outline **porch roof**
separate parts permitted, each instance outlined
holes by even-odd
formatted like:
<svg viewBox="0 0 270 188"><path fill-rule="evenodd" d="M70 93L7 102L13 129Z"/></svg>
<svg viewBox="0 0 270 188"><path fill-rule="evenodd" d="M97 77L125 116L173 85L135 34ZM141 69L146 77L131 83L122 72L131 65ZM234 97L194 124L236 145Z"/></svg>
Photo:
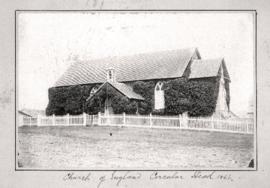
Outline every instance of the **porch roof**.
<svg viewBox="0 0 270 188"><path fill-rule="evenodd" d="M115 88L116 90L125 96L130 99L143 100L145 99L140 95L138 94L133 91L132 87L126 84L117 82L106 82L102 84L98 89L94 95L88 97L87 100L87 101L94 97L102 88L106 86L106 84L108 84Z"/></svg>

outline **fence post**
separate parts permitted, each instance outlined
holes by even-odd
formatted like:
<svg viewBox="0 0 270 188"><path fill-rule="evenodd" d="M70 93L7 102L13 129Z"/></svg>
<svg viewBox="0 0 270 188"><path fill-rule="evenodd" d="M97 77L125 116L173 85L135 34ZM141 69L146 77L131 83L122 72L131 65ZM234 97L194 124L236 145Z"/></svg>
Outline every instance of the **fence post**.
<svg viewBox="0 0 270 188"><path fill-rule="evenodd" d="M183 127L188 128L188 117L187 113L183 113L182 116L182 123Z"/></svg>
<svg viewBox="0 0 270 188"><path fill-rule="evenodd" d="M123 126L127 125L126 124L126 116L124 111L123 113Z"/></svg>
<svg viewBox="0 0 270 188"><path fill-rule="evenodd" d="M33 125L31 124L32 122L32 117L29 117L29 126Z"/></svg>
<svg viewBox="0 0 270 188"><path fill-rule="evenodd" d="M37 126L40 126L40 115L38 113L37 118Z"/></svg>
<svg viewBox="0 0 270 188"><path fill-rule="evenodd" d="M214 119L212 115L211 118L211 129L214 129Z"/></svg>
<svg viewBox="0 0 270 188"><path fill-rule="evenodd" d="M87 117L85 112L83 112L83 126L86 126L86 119Z"/></svg>
<svg viewBox="0 0 270 188"><path fill-rule="evenodd" d="M182 125L182 116L183 115L179 114L179 126L181 129Z"/></svg>
<svg viewBox="0 0 270 188"><path fill-rule="evenodd" d="M68 127L70 124L70 119L69 112L66 116L66 123Z"/></svg>
<svg viewBox="0 0 270 188"><path fill-rule="evenodd" d="M246 133L249 133L249 124L247 120L246 123Z"/></svg>
<svg viewBox="0 0 270 188"><path fill-rule="evenodd" d="M153 125L152 118L152 114L151 112L149 118L150 123L150 127L151 129Z"/></svg>
<svg viewBox="0 0 270 188"><path fill-rule="evenodd" d="M53 114L52 119L52 123L54 127L55 125L55 115Z"/></svg>
<svg viewBox="0 0 270 188"><path fill-rule="evenodd" d="M98 112L98 125L101 125L101 112Z"/></svg>

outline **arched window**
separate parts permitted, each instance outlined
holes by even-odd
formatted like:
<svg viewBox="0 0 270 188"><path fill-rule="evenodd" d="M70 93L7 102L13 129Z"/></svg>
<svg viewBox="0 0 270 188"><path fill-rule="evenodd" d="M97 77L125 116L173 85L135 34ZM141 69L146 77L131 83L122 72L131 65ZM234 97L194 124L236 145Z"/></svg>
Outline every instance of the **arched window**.
<svg viewBox="0 0 270 188"><path fill-rule="evenodd" d="M97 85L93 87L90 92L90 97L94 95L98 89L99 87Z"/></svg>
<svg viewBox="0 0 270 188"><path fill-rule="evenodd" d="M217 110L224 111L228 111L228 106L226 101L226 97L227 93L225 87L225 82L223 69L221 66L221 72L220 70L221 74L219 88L218 101L217 106Z"/></svg>
<svg viewBox="0 0 270 188"><path fill-rule="evenodd" d="M155 98L154 96L155 100L155 110L157 110L164 109L165 107L164 93L163 84L162 82L158 82L155 87L155 93L154 91Z"/></svg>

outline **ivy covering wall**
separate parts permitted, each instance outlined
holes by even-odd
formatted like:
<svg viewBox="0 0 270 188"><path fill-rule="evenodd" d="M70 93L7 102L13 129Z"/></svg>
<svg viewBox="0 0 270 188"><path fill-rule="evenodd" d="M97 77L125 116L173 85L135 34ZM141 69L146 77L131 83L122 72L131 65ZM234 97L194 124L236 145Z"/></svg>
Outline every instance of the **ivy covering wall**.
<svg viewBox="0 0 270 188"><path fill-rule="evenodd" d="M215 110L217 99L219 86L218 88L218 78L209 78L207 79L188 80L186 79L177 79L166 82L165 97L165 114L175 115L180 114L187 111L190 116L207 116L212 115Z"/></svg>
<svg viewBox="0 0 270 188"><path fill-rule="evenodd" d="M212 78L192 80L190 80L183 78L168 80L164 80L165 100L165 109L160 111L154 111L154 89L157 81L138 81L131 83L133 91L141 95L146 100L140 101L130 100L118 92L112 87L104 87L94 98L89 101L85 101L89 96L91 89L96 85L89 85L52 88L49 89L49 103L46 110L46 115L63 115L68 113L72 115L80 114L83 112L90 114L97 114L99 111L104 112L105 100L107 96L111 99L111 106L116 114L122 113L133 114L137 113L142 114L148 114L150 113L164 115L177 115L187 111L190 116L210 116L215 110L217 100L218 92L219 77ZM229 93L229 83L226 83L226 89ZM226 99L228 104L230 99L229 94Z"/></svg>

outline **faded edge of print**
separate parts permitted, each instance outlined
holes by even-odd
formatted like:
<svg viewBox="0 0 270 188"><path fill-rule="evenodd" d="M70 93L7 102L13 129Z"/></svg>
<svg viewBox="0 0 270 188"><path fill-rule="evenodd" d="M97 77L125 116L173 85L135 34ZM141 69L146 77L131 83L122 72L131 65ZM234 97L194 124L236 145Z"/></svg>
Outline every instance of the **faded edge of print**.
<svg viewBox="0 0 270 188"><path fill-rule="evenodd" d="M256 170L256 98L254 26L255 12L199 12L194 11L158 12L139 11L135 12L118 12L86 11L82 12L32 11L16 11L16 17L17 97L16 154L17 170L79 170L143 170Z"/></svg>

